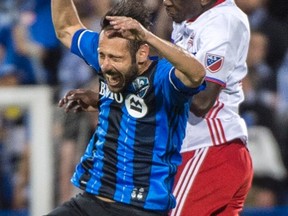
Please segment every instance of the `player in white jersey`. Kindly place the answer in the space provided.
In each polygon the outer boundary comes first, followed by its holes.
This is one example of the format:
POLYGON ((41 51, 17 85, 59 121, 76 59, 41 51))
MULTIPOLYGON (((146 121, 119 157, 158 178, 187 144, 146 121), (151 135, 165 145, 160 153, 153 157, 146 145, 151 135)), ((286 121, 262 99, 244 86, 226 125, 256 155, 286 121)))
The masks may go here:
POLYGON ((178 169, 174 193, 177 199, 177 206, 170 214, 174 216, 189 216, 224 215, 231 216, 238 215, 243 208, 245 199, 251 186, 253 172, 251 159, 247 147, 247 129, 244 121, 238 114, 239 105, 244 99, 241 82, 247 73, 246 60, 250 37, 249 23, 245 14, 238 8, 233 0, 163 0, 168 15, 174 20, 172 38, 175 43, 192 53, 206 66, 207 84, 206 90, 195 96, 190 111, 189 122, 187 126, 186 135, 182 148, 183 163, 178 169))

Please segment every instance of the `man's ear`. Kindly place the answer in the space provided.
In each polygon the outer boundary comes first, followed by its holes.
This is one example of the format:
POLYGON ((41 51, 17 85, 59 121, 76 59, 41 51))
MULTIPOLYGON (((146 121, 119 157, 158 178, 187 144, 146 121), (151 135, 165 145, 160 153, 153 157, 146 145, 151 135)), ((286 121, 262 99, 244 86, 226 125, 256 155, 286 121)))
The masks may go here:
POLYGON ((143 64, 146 60, 147 62, 147 59, 149 55, 150 49, 148 45, 149 44, 142 44, 138 50, 136 54, 136 62, 137 60, 138 64, 143 64))

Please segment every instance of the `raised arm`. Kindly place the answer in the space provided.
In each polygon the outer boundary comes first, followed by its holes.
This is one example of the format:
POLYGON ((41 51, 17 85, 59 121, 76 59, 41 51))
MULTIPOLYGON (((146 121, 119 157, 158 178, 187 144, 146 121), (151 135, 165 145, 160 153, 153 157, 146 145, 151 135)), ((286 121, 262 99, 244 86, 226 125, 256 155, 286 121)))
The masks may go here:
POLYGON ((174 65, 176 70, 175 73, 176 75, 183 83, 185 86, 193 88, 199 86, 203 81, 206 73, 204 67, 193 55, 189 53, 185 50, 169 42, 158 37, 151 32, 144 28, 139 22, 134 19, 127 17, 119 17, 115 16, 113 17, 106 17, 110 22, 114 29, 119 31, 125 38, 145 41, 147 43, 158 51, 160 55, 164 57, 174 65))
POLYGON ((176 76, 182 81, 182 83, 188 87, 194 88, 199 86, 203 82, 206 72, 204 66, 194 56, 178 46, 165 40, 161 39, 152 33, 148 31, 146 42, 156 49, 160 55, 164 57, 171 62, 174 66, 176 70, 175 71, 176 76))
POLYGON ((53 0, 51 1, 52 13, 52 18, 56 34, 59 40, 68 48, 70 48, 72 39, 73 36, 76 31, 85 27, 80 20, 75 6, 73 2, 73 0, 53 0))

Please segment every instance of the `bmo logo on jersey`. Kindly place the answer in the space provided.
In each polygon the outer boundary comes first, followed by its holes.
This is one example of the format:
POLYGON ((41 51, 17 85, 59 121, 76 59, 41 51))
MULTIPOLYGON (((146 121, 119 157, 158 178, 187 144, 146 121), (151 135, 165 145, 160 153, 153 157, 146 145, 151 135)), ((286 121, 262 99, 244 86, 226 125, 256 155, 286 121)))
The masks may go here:
POLYGON ((118 103, 122 103, 124 99, 123 100, 123 95, 120 93, 114 93, 109 90, 108 86, 105 82, 100 80, 100 85, 99 94, 107 98, 114 100, 118 103))
POLYGON ((144 100, 141 98, 133 94, 131 94, 127 96, 125 100, 125 106, 128 112, 132 117, 137 118, 141 118, 145 116, 147 114, 148 110, 147 105, 146 105, 144 100))

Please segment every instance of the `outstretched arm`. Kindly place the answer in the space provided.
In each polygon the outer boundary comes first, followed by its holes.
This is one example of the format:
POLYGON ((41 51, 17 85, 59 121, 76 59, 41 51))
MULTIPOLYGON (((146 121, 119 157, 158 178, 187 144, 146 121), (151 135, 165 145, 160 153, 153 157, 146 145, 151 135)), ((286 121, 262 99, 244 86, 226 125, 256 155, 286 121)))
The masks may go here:
POLYGON ((173 64, 176 69, 175 72, 176 76, 182 81, 182 83, 188 87, 194 88, 199 86, 203 81, 206 73, 203 65, 191 54, 185 50, 169 42, 158 37, 151 32, 144 28, 139 22, 134 19, 127 17, 119 17, 115 16, 113 17, 110 16, 106 17, 110 22, 114 29, 121 33, 124 38, 144 41, 153 47, 158 51, 160 55, 164 57, 173 64))
POLYGON ((51 2, 52 14, 52 18, 56 34, 58 38, 66 47, 70 49, 72 38, 74 34, 77 30, 85 28, 85 27, 80 20, 75 6, 73 2, 73 0, 52 0, 51 2))

